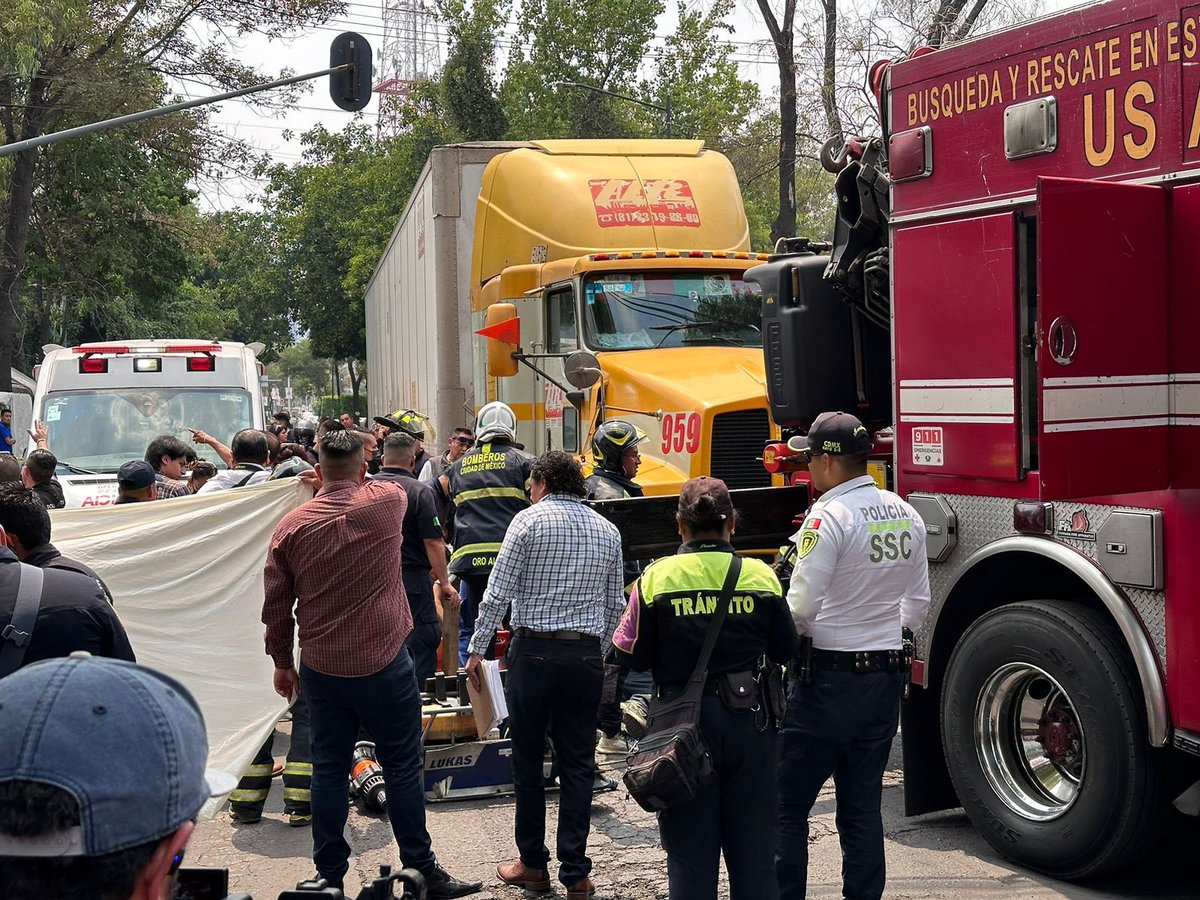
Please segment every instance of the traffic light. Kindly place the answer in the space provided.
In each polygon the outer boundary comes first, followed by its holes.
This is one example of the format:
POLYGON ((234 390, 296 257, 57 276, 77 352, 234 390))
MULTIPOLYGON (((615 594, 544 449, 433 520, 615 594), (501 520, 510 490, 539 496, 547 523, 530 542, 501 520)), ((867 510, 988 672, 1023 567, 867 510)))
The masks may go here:
POLYGON ((333 102, 343 110, 356 112, 366 107, 370 100, 373 71, 372 52, 369 42, 358 33, 346 32, 338 35, 331 44, 330 63, 331 68, 348 64, 350 68, 330 74, 330 92, 333 102))

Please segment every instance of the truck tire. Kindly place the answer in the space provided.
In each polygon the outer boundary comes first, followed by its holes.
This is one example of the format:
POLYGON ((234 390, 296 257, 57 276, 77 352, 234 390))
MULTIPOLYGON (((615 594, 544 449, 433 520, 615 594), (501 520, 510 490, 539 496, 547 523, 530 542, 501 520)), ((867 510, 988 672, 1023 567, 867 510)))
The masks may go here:
POLYGON ((1115 870, 1133 863, 1153 847, 1168 812, 1164 753, 1149 746, 1141 689, 1132 663, 1114 626, 1103 616, 1081 604, 1032 601, 1001 607, 975 621, 957 644, 949 663, 941 703, 942 744, 953 785, 969 818, 998 852, 1022 865, 1068 880, 1115 870))

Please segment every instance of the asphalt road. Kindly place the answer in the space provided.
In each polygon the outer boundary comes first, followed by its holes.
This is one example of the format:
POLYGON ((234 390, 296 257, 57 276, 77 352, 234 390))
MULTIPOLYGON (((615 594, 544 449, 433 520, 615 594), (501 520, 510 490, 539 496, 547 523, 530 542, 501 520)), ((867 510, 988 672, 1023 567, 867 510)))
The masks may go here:
MULTIPOLYGON (((995 853, 959 810, 909 819, 904 816, 898 739, 885 778, 883 807, 888 868, 887 898, 929 898, 1029 900, 1036 898, 1155 898, 1169 900, 1200 897, 1193 857, 1200 829, 1188 828, 1169 835, 1155 856, 1135 869, 1091 884, 1067 884, 1017 868, 995 853)), ((275 780, 263 820, 253 826, 233 825, 224 811, 199 826, 188 850, 187 865, 229 867, 232 891, 249 892, 255 900, 271 899, 312 874, 310 829, 290 827, 282 814, 282 784, 275 780)), ((596 865, 593 874, 601 900, 661 900, 667 899, 665 862, 654 818, 641 810, 622 789, 597 795, 592 810, 592 834, 588 850, 596 865)), ((428 825, 440 860, 455 876, 483 880, 482 900, 519 900, 523 892, 498 883, 494 866, 513 857, 511 798, 485 801, 428 804, 428 825)), ((840 853, 834 821, 833 783, 824 788, 813 813, 808 896, 822 900, 840 897, 840 853)), ((378 865, 399 863, 387 819, 366 817, 351 809, 349 840, 356 853, 346 885, 377 875, 378 865)), ((548 806, 551 823, 557 807, 552 793, 548 806)), ((286 740, 278 741, 276 753, 285 753, 286 740)))

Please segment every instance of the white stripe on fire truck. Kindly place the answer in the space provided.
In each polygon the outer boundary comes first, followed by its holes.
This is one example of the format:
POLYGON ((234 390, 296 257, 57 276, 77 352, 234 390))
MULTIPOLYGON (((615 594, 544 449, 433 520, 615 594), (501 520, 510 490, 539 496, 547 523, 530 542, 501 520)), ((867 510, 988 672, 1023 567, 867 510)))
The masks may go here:
MULTIPOLYGON (((1200 383, 1188 381, 1184 383, 1176 382, 1171 385, 1171 403, 1170 410, 1172 417, 1190 417, 1200 416, 1200 383)), ((1185 424, 1181 422, 1177 424, 1185 424)))
POLYGON ((1047 388, 1068 387, 1113 387, 1125 385, 1156 384, 1166 383, 1173 377, 1166 374, 1146 374, 1138 375, 1088 376, 1048 378, 1043 379, 1043 386, 1047 388))
POLYGON ((907 387, 902 383, 900 391, 900 405, 902 414, 1005 415, 1012 416, 1015 411, 1015 399, 1013 386, 984 387, 972 385, 949 387, 907 387))
POLYGON ((1102 387, 1078 387, 1045 390, 1043 397, 1043 421, 1048 422, 1114 420, 1127 417, 1144 417, 1166 416, 1169 412, 1169 387, 1165 382, 1160 384, 1108 384, 1102 387))
POLYGON ((913 415, 901 414, 900 421, 908 423, 959 423, 982 424, 1012 424, 1015 416, 971 415, 913 415))
POLYGON ((1112 419, 1045 424, 1043 428, 1046 433, 1059 433, 1085 431, 1155 427, 1168 425, 1169 417, 1162 417, 1127 419, 1112 419))
POLYGON ((900 381, 900 388, 930 388, 953 387, 991 387, 1014 386, 1014 378, 967 378, 965 379, 908 379, 900 381))

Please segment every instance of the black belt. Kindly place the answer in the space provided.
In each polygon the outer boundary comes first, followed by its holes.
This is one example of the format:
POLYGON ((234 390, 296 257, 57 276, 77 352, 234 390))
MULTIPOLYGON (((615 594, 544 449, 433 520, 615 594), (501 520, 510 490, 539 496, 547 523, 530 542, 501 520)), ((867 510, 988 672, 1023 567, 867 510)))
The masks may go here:
POLYGON ((514 631, 517 637, 532 639, 572 641, 579 641, 600 642, 601 638, 597 635, 572 630, 538 631, 525 627, 519 627, 514 631))
POLYGON ((814 668, 819 671, 841 671, 862 674, 874 672, 897 672, 903 669, 904 653, 902 649, 859 651, 833 651, 814 648, 812 652, 812 660, 814 668))

